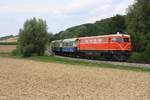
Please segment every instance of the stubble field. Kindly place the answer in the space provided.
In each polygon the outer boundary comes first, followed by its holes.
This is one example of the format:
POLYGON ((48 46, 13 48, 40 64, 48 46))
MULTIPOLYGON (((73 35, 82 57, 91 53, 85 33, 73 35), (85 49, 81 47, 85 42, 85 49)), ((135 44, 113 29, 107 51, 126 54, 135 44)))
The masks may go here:
POLYGON ((5 53, 13 51, 15 48, 16 50, 16 45, 0 45, 0 53, 5 53))
POLYGON ((150 73, 138 72, 123 70, 105 68, 87 67, 85 66, 69 65, 53 63, 49 63, 27 60, 22 60, 10 58, 4 58, 0 57, 0 100, 150 100, 150 73))

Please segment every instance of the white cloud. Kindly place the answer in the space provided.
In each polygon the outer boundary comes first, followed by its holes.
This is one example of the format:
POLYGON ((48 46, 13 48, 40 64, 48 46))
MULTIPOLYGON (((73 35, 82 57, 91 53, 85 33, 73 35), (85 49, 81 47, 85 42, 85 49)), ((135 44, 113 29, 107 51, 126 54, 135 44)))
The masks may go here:
POLYGON ((53 13, 57 13, 58 10, 57 7, 53 6, 54 5, 42 4, 8 4, 10 5, 6 5, 0 6, 0 12, 3 13, 51 13, 49 12, 53 13))
POLYGON ((112 2, 113 0, 110 1, 109 3, 107 0, 107 4, 105 1, 105 5, 98 7, 94 7, 96 8, 91 11, 93 12, 91 12, 89 17, 87 21, 88 23, 92 23, 98 20, 106 18, 111 17, 117 14, 124 14, 122 15, 126 14, 126 9, 127 9, 129 5, 133 4, 134 0, 123 0, 119 3, 117 4, 112 2))
POLYGON ((116 13, 125 14, 126 14, 126 9, 127 9, 129 5, 133 4, 134 0, 129 0, 131 1, 127 0, 123 0, 121 3, 116 6, 115 11, 114 13, 118 14, 116 13))
POLYGON ((100 0, 71 0, 71 1, 64 5, 63 3, 63 5, 59 4, 55 4, 55 5, 48 3, 44 2, 46 3, 41 2, 43 3, 38 2, 40 3, 30 3, 30 4, 28 3, 24 4, 18 3, 3 5, 0 6, 0 13, 48 13, 59 14, 63 14, 77 12, 84 10, 85 10, 91 6, 92 8, 93 4, 95 6, 100 6, 104 7, 105 5, 109 3, 109 4, 114 0, 104 0, 106 1, 100 0))
POLYGON ((100 18, 97 16, 105 16, 103 15, 109 16, 113 14, 111 13, 118 14, 116 13, 124 14, 125 10, 125 8, 134 0, 123 0, 117 4, 113 3, 116 1, 114 0, 71 0, 71 1, 65 4, 57 4, 43 3, 37 2, 39 3, 28 3, 24 4, 18 3, 4 5, 0 5, 0 13, 23 13, 46 14, 52 15, 58 17, 63 17, 72 16, 74 14, 81 14, 88 15, 92 17, 94 18, 90 18, 89 21, 95 19, 100 18))
MULTIPOLYGON (((4 0, 7 1, 8 1, 8 3, 2 4, 0 0, 0 32, 9 32, 13 33, 18 32, 18 30, 27 18, 38 17, 42 18, 46 20, 47 20, 49 27, 49 31, 54 32, 58 32, 72 26, 79 25, 85 23, 92 23, 98 20, 113 16, 113 15, 118 14, 125 14, 125 10, 128 6, 128 5, 132 4, 134 0, 66 0, 65 1, 65 3, 56 3, 60 1, 61 0, 55 0, 55 4, 54 2, 53 4, 51 0, 45 0, 45 2, 44 2, 40 0, 30 0, 32 1, 31 3, 27 2, 17 2, 17 0, 14 0, 14 3, 9 3, 9 0, 4 0), (7 16, 6 18, 4 17, 7 16), (8 17, 11 16, 10 18, 8 17), (3 24, 6 23, 5 25, 3 24)), ((64 0, 61 1, 62 2, 64 1, 64 0)))

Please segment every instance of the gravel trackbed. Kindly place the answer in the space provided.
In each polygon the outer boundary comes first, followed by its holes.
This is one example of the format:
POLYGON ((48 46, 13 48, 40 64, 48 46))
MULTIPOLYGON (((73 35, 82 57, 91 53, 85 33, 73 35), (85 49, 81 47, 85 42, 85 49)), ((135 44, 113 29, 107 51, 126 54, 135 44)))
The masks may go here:
POLYGON ((0 57, 0 100, 150 100, 150 73, 146 72, 137 72, 124 70, 104 68, 90 67, 74 65, 69 65, 54 63, 48 63, 29 60, 22 60, 10 58, 4 58, 0 57))

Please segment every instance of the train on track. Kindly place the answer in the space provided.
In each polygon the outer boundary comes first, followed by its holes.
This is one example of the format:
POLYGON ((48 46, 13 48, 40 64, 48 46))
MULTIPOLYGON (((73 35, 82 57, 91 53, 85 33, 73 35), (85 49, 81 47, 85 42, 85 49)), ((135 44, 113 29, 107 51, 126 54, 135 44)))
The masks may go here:
POLYGON ((97 36, 85 37, 73 38, 60 40, 56 40, 51 42, 51 49, 54 54, 58 55, 69 56, 78 57, 95 58, 100 58, 102 57, 110 59, 114 59, 120 61, 125 61, 130 57, 132 50, 131 40, 130 35, 125 34, 121 34, 117 33, 119 34, 105 35, 97 36))

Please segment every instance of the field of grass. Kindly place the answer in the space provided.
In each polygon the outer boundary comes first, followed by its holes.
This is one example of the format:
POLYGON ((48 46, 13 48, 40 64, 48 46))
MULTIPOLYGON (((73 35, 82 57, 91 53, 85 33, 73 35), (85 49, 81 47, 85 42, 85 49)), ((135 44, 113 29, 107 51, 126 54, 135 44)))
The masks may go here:
POLYGON ((82 61, 73 60, 66 58, 67 59, 55 56, 34 56, 27 59, 29 59, 45 62, 53 62, 65 64, 76 65, 81 65, 89 67, 93 66, 92 67, 108 68, 119 69, 124 70, 139 71, 150 72, 150 68, 140 68, 129 66, 114 65, 113 64, 101 63, 92 62, 82 61))
POLYGON ((23 58, 19 56, 12 56, 11 53, 0 53, 0 56, 7 57, 5 56, 19 59, 35 60, 36 61, 47 62, 51 63, 51 62, 64 64, 75 65, 80 65, 90 67, 95 67, 106 68, 110 68, 123 70, 138 71, 146 72, 150 72, 150 68, 135 67, 131 66, 114 65, 112 64, 102 63, 90 62, 84 61, 72 60, 67 58, 63 58, 55 56, 34 56, 27 58, 23 58))
POLYGON ((83 62, 73 61, 66 59, 59 58, 55 57, 49 57, 49 60, 47 56, 39 57, 34 57, 26 59, 12 58, 8 57, 4 57, 5 53, 0 58, 0 100, 150 100, 150 75, 149 73, 133 71, 115 69, 109 68, 104 68, 111 65, 103 64, 97 65, 101 68, 95 67, 92 67, 96 65, 83 62))

